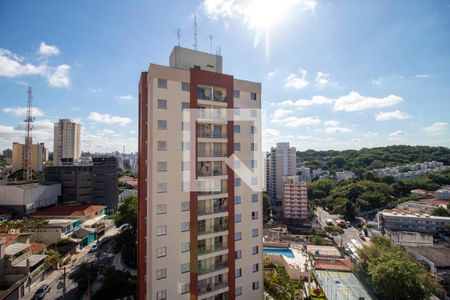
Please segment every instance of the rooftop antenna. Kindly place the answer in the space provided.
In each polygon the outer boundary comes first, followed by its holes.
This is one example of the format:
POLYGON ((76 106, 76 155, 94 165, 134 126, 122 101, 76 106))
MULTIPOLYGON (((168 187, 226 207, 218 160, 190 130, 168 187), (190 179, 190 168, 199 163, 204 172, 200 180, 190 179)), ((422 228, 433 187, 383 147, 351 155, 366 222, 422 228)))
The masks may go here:
POLYGON ((181 40, 181 31, 179 27, 177 30, 178 45, 180 48, 181 40))
POLYGON ((194 45, 194 50, 197 50, 197 15, 195 12, 194 17, 194 43, 193 47, 194 45))
POLYGON ((32 89, 30 85, 28 88, 27 112, 27 116, 24 120, 26 124, 26 131, 25 144, 23 158, 23 176, 27 183, 28 182, 32 181, 32 131, 34 119, 32 116, 32 89))
POLYGON ((210 43, 210 53, 214 52, 213 51, 212 49, 213 47, 213 35, 211 34, 209 35, 210 43))

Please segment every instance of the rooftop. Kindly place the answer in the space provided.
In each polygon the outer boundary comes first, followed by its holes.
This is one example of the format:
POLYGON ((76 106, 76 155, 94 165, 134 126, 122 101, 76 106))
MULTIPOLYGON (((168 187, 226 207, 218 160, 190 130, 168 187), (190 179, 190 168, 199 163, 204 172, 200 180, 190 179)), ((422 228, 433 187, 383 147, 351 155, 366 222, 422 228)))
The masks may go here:
POLYGON ((95 214, 101 210, 106 208, 106 206, 100 205, 55 205, 57 206, 52 206, 35 212, 30 215, 33 216, 60 216, 81 217, 86 217, 95 214))
POLYGON ((446 220, 450 221, 450 217, 433 216, 419 212, 412 212, 409 210, 395 208, 391 210, 384 210, 379 213, 381 213, 385 216, 407 217, 412 218, 421 218, 426 219, 441 220, 446 220))
POLYGON ((419 200, 416 202, 423 204, 430 205, 438 207, 439 206, 444 206, 446 207, 449 203, 450 201, 448 200, 430 199, 422 199, 424 200, 419 200))
POLYGON ((6 247, 5 252, 6 255, 14 255, 24 250, 25 250, 31 246, 29 244, 21 243, 15 243, 6 247))
POLYGON ((26 259, 24 259, 16 264, 15 266, 18 267, 26 267, 27 265, 27 261, 29 261, 30 265, 30 267, 32 267, 36 265, 46 258, 48 256, 44 255, 36 254, 38 255, 31 255, 26 259))
POLYGON ((15 240, 19 237, 23 235, 31 235, 27 233, 10 234, 6 233, 0 233, 0 238, 4 238, 5 240, 5 246, 8 246, 15 240))
POLYGON ((45 244, 39 243, 31 243, 30 245, 32 254, 37 254, 42 252, 47 246, 45 244))
POLYGON ((450 268, 450 248, 444 247, 414 247, 412 249, 428 259, 429 260, 433 262, 437 268, 450 268))
POLYGON ((325 270, 344 271, 351 271, 352 267, 352 262, 347 258, 336 259, 316 258, 315 263, 316 270, 317 269, 325 270))
POLYGON ((325 246, 311 245, 307 245, 307 250, 315 257, 341 257, 341 255, 339 251, 336 247, 332 246, 325 246))

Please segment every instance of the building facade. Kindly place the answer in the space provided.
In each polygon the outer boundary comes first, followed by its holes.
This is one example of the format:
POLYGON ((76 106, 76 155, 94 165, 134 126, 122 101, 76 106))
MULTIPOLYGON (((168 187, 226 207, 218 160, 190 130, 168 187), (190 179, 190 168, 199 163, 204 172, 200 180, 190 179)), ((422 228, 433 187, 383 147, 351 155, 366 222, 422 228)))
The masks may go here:
POLYGON ((138 274, 138 299, 263 299, 262 250, 262 194, 249 187, 258 179, 247 185, 226 163, 227 157, 237 154, 243 165, 253 168, 264 163, 253 158, 261 146, 261 125, 257 118, 252 122, 235 121, 236 115, 248 110, 257 114, 261 105, 261 84, 237 79, 222 73, 222 57, 175 46, 171 54, 169 67, 151 64, 148 71, 141 74, 139 86, 139 141, 138 274))
POLYGON ((392 231, 405 231, 435 234, 441 232, 446 232, 450 223, 450 217, 434 216, 418 212, 413 212, 406 210, 394 209, 392 210, 384 210, 378 213, 378 225, 381 230, 383 228, 392 231))
MULTIPOLYGON (((43 165, 48 159, 48 153, 43 143, 39 143, 37 144, 32 144, 31 159, 32 163, 31 164, 32 168, 35 172, 39 172, 43 170, 43 165)), ((14 172, 23 169, 24 153, 24 146, 26 145, 14 142, 12 149, 12 172, 14 172)))
POLYGON ((283 209, 283 217, 289 221, 298 222, 304 221, 308 219, 308 201, 307 184, 304 182, 299 180, 299 176, 284 176, 283 179, 282 189, 283 197, 282 207, 283 209))
POLYGON ((53 165, 57 166, 61 164, 61 159, 70 159, 75 160, 79 158, 81 154, 80 134, 81 132, 80 124, 73 121, 69 119, 60 119, 59 122, 54 124, 54 142, 53 161, 53 165))
POLYGON ((282 201, 282 176, 292 176, 296 175, 296 150, 294 147, 290 147, 289 143, 284 142, 282 143, 277 143, 276 147, 272 147, 271 150, 267 156, 266 181, 266 188, 268 194, 272 200, 278 202, 282 201))
POLYGON ((118 195, 117 170, 117 160, 113 157, 104 158, 99 156, 98 158, 86 159, 81 160, 87 162, 79 163, 65 164, 58 166, 50 166, 45 168, 45 180, 51 182, 57 182, 61 183, 62 188, 62 192, 59 202, 63 204, 76 204, 74 203, 91 204, 106 205, 109 209, 113 210, 117 209, 118 195))

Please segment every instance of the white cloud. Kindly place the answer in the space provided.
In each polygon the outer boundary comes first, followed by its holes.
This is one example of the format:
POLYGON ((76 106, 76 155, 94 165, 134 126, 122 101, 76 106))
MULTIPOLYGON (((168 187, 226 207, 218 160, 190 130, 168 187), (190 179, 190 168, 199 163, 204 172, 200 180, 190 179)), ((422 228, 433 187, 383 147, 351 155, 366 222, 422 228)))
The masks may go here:
POLYGON ((390 133, 389 134, 389 138, 392 140, 400 140, 405 136, 408 134, 406 132, 401 130, 398 130, 390 133))
POLYGON ((309 83, 306 79, 307 71, 303 69, 300 69, 297 75, 293 73, 288 76, 285 81, 285 88, 288 88, 301 89, 305 88, 309 83))
POLYGON ((40 45, 38 52, 40 54, 46 56, 58 55, 60 54, 60 50, 56 47, 58 46, 47 45, 45 42, 41 42, 40 45))
MULTIPOLYGON (((15 126, 10 126, 0 125, 0 149, 11 148, 13 142, 19 142, 23 144, 25 135, 25 123, 20 123, 15 126)), ((33 142, 44 143, 48 150, 53 148, 53 123, 49 120, 41 120, 34 122, 34 127, 32 132, 33 142)))
POLYGON ((395 119, 399 120, 406 119, 411 117, 412 116, 408 114, 397 110, 396 111, 388 112, 381 112, 375 115, 376 122, 377 121, 387 121, 395 119))
POLYGON ((426 79, 432 78, 431 77, 431 75, 427 74, 419 74, 415 75, 415 78, 426 79))
POLYGON ((59 65, 55 68, 50 68, 49 72, 47 74, 47 79, 50 86, 57 87, 70 87, 70 79, 69 75, 70 67, 69 65, 63 64, 64 65, 59 65))
POLYGON ((444 122, 436 122, 427 127, 424 128, 424 131, 429 134, 433 135, 437 135, 441 134, 445 131, 446 131, 448 127, 448 123, 444 122))
POLYGON ((370 131, 366 133, 365 136, 365 137, 369 137, 368 138, 377 136, 380 134, 377 132, 372 132, 370 131))
POLYGON ((277 109, 276 109, 274 113, 273 113, 271 117, 272 119, 272 123, 279 121, 284 118, 288 115, 293 112, 292 110, 288 109, 279 108, 277 109))
POLYGON ((314 80, 315 82, 315 86, 322 89, 328 86, 337 86, 337 82, 334 82, 330 81, 330 75, 329 73, 317 72, 314 80))
POLYGON ((291 100, 287 100, 280 103, 281 105, 290 106, 296 106, 301 108, 310 106, 315 105, 332 104, 336 100, 321 96, 313 96, 312 99, 300 99, 295 101, 291 100))
POLYGON ((88 89, 89 92, 93 94, 102 93, 103 91, 104 90, 100 88, 96 88, 92 86, 89 86, 88 89))
MULTIPOLYGON (((54 129, 54 124, 51 120, 47 119, 45 119, 43 120, 34 121, 33 124, 33 133, 35 130, 39 130, 50 131, 54 129)), ((23 122, 14 127, 15 130, 25 130, 25 123, 23 122)))
POLYGON ((354 138, 356 139, 352 139, 352 142, 357 143, 361 141, 362 140, 358 139, 354 138))
POLYGON ((265 138, 275 137, 280 135, 280 131, 276 129, 268 128, 264 129, 263 128, 263 133, 262 133, 265 138))
POLYGON ((327 126, 335 127, 339 126, 340 122, 335 120, 327 120, 329 121, 325 121, 324 125, 327 126))
POLYGON ((116 133, 112 130, 108 129, 104 129, 103 132, 104 133, 108 135, 112 135, 116 133))
POLYGON ((296 138, 303 140, 307 140, 313 138, 313 136, 309 135, 297 135, 296 138))
MULTIPOLYGON (((7 107, 2 109, 3 112, 6 113, 16 116, 26 116, 28 111, 28 108, 26 107, 7 107)), ((35 117, 39 117, 44 115, 44 114, 39 108, 35 107, 33 107, 32 110, 32 115, 35 117)))
POLYGON ((275 76, 275 71, 270 71, 269 73, 268 71, 267 77, 271 78, 275 76))
POLYGON ((273 120, 272 123, 277 123, 281 124, 285 127, 294 128, 305 126, 309 126, 321 124, 321 120, 317 118, 309 117, 288 117, 286 118, 277 120, 273 120))
POLYGON ((99 123, 102 123, 112 125, 117 125, 124 126, 132 122, 133 121, 129 118, 117 116, 113 116, 108 114, 102 114, 95 112, 91 112, 88 117, 89 120, 99 123))
POLYGON ((134 100, 134 97, 130 94, 128 95, 116 96, 115 98, 118 100, 126 102, 129 102, 134 100))
POLYGON ((338 111, 345 111, 349 112, 362 111, 375 108, 382 108, 392 106, 400 103, 404 101, 400 96, 390 95, 382 98, 370 97, 361 95, 353 90, 349 95, 339 97, 334 104, 334 109, 338 111))
POLYGON ((326 133, 347 133, 352 132, 352 129, 344 127, 340 127, 334 126, 336 127, 327 127, 325 130, 326 133))

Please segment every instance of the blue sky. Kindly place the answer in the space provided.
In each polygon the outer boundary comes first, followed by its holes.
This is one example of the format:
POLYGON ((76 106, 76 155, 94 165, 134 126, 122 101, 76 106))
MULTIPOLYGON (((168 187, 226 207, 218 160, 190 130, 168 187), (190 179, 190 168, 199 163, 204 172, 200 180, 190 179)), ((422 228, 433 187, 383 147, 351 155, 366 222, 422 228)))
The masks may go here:
POLYGON ((417 144, 450 146, 449 122, 450 94, 450 1, 363 1, 274 0, 132 1, 20 1, 6 0, 0 3, 0 150, 10 146, 13 141, 22 141, 24 134, 21 123, 26 102, 26 85, 33 86, 36 121, 33 140, 46 143, 52 149, 52 124, 59 118, 71 118, 82 122, 82 150, 89 151, 122 150, 123 144, 128 151, 137 151, 137 85, 140 72, 146 70, 149 63, 167 64, 170 51, 177 42, 176 29, 181 28, 181 45, 188 48, 193 46, 193 14, 198 13, 198 49, 209 52, 211 48, 209 34, 213 36, 213 53, 219 45, 224 61, 224 72, 243 79, 263 82, 263 106, 268 116, 263 135, 265 150, 278 141, 289 141, 299 149, 344 149, 399 144, 417 144))

